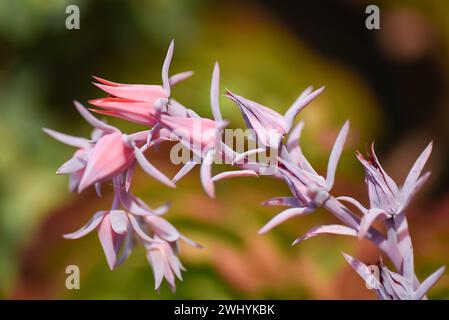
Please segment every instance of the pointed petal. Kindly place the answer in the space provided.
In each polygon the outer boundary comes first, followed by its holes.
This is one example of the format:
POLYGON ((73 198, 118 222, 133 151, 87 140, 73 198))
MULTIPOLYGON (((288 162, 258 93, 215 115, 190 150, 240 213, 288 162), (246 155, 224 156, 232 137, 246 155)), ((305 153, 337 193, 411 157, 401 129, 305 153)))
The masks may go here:
POLYGON ((211 86, 210 99, 211 107, 212 111, 215 121, 222 121, 223 119, 220 111, 219 100, 219 85, 220 71, 219 67, 218 62, 216 62, 213 70, 211 86))
POLYGON ((295 148, 299 147, 299 142, 300 138, 305 122, 302 120, 293 128, 288 136, 286 143, 287 150, 290 152, 295 148))
POLYGON ((91 114, 89 112, 82 104, 77 101, 73 101, 76 108, 81 115, 89 124, 98 129, 102 130, 107 133, 118 132, 120 131, 116 128, 112 126, 108 125, 102 121, 101 121, 96 118, 91 114))
POLYGON ((152 177, 168 186, 174 188, 176 187, 172 181, 166 176, 149 162, 143 154, 143 153, 139 148, 135 147, 134 149, 134 153, 137 161, 144 171, 152 177))
POLYGON ((432 151, 433 144, 434 143, 430 142, 415 162, 410 171, 404 183, 402 190, 403 196, 407 197, 412 191, 430 155, 432 151))
POLYGON ((110 81, 96 76, 92 76, 95 80, 103 84, 110 86, 122 86, 123 84, 110 81))
POLYGON ((96 193, 98 197, 102 197, 101 190, 101 184, 99 181, 98 183, 94 183, 96 184, 94 185, 96 193))
POLYGON ((173 86, 179 83, 192 76, 195 73, 192 71, 186 71, 184 72, 178 73, 174 75, 169 78, 169 85, 172 86, 173 86))
POLYGON ((267 150, 267 148, 265 147, 261 147, 263 148, 260 148, 249 150, 238 155, 233 161, 232 165, 239 164, 243 164, 243 162, 239 162, 243 159, 250 156, 255 155, 262 152, 266 152, 267 150))
POLYGON ((90 146, 89 142, 87 139, 69 135, 55 131, 51 129, 45 128, 41 129, 47 134, 58 141, 71 146, 82 149, 88 149, 90 146))
POLYGON ((287 132, 290 129, 297 114, 302 110, 313 100, 323 91, 325 87, 324 86, 311 93, 309 93, 311 89, 310 87, 305 90, 287 111, 285 115, 286 122, 288 123, 288 128, 287 132))
POLYGON ((258 175, 255 171, 251 170, 234 170, 236 171, 231 171, 223 172, 214 176, 212 179, 212 182, 220 181, 220 180, 237 177, 258 177, 258 175))
POLYGON ((168 211, 171 206, 171 202, 166 202, 165 204, 155 209, 151 210, 154 215, 162 215, 166 212, 168 211))
POLYGON ((135 217, 131 214, 129 214, 128 217, 129 220, 133 229, 139 237, 143 240, 148 242, 149 243, 154 243, 158 241, 154 239, 145 233, 140 224, 135 217))
POLYGON ((166 220, 160 217, 156 216, 147 216, 143 219, 150 225, 150 227, 153 231, 155 233, 161 238, 167 241, 172 242, 176 241, 179 237, 179 233, 175 227, 166 220))
POLYGON ((350 256, 345 253, 342 253, 344 257, 349 264, 366 283, 370 283, 371 287, 376 288, 380 288, 381 286, 378 280, 372 274, 369 268, 362 262, 357 259, 350 256))
POLYGON ((82 237, 94 230, 99 224, 101 221, 103 217, 107 212, 108 211, 99 211, 94 214, 94 215, 89 221, 87 224, 77 231, 72 233, 62 235, 66 239, 77 239, 82 237))
POLYGON ((125 234, 127 231, 127 226, 128 220, 125 211, 121 210, 111 210, 109 214, 112 229, 118 234, 125 234))
POLYGON ((123 190, 121 190, 119 194, 120 200, 120 202, 122 205, 126 210, 134 215, 143 216, 150 215, 154 214, 152 210, 141 201, 138 200, 142 200, 133 195, 123 190))
POLYGON ((274 197, 276 198, 272 198, 262 203, 262 205, 267 206, 293 206, 297 207, 301 206, 300 200, 299 202, 298 199, 294 197, 274 197))
POLYGON ((157 112, 155 110, 151 113, 139 110, 131 111, 107 110, 101 110, 97 109, 89 108, 89 110, 95 113, 103 115, 110 116, 143 125, 148 126, 152 126, 157 123, 157 121, 153 114, 157 112))
POLYGON ((202 185, 204 189, 209 196, 209 197, 213 198, 215 197, 214 186, 211 176, 212 165, 214 158, 215 154, 214 150, 209 150, 203 160, 200 169, 200 177, 202 185))
POLYGON ((197 163, 193 161, 190 161, 184 165, 183 166, 178 172, 172 180, 173 183, 177 183, 177 182, 194 168, 197 163))
POLYGON ((174 48, 174 40, 172 40, 170 44, 163 64, 162 71, 162 79, 164 91, 166 92, 167 96, 170 96, 170 88, 169 73, 169 69, 171 62, 172 57, 174 48))
POLYGON ((347 202, 355 206, 361 213, 366 214, 368 211, 359 201, 351 197, 343 196, 341 196, 336 198, 337 200, 347 202))
POLYGON ((56 174, 68 174, 76 172, 85 168, 86 164, 86 162, 81 160, 80 158, 75 155, 71 159, 66 162, 60 167, 57 169, 56 174))
POLYGON ((180 239, 187 243, 188 244, 194 247, 199 248, 205 248, 202 245, 194 241, 187 237, 182 234, 180 234, 180 239))
POLYGON ((304 235, 296 239, 292 244, 292 246, 300 242, 316 236, 322 234, 335 234, 339 235, 356 236, 358 232, 354 229, 346 226, 340 225, 321 225, 323 226, 318 226, 311 229, 304 235))
POLYGON ((380 218, 382 219, 386 219, 390 218, 390 215, 389 215, 382 210, 380 209, 374 208, 369 210, 368 210, 367 214, 366 214, 362 217, 359 229, 359 235, 358 233, 359 238, 363 238, 365 236, 369 229, 376 219, 380 218))
POLYGON ((109 214, 106 214, 103 218, 101 222, 98 227, 98 233, 99 239, 106 257, 106 259, 111 270, 116 266, 117 259, 117 255, 120 249, 121 244, 124 240, 124 236, 119 234, 115 233, 111 226, 111 223, 109 214))
POLYGON ((154 275, 155 281, 155 290, 157 290, 160 286, 162 282, 164 276, 166 263, 165 262, 164 256, 160 249, 156 247, 157 248, 150 247, 147 252, 147 258, 152 267, 154 275))
POLYGON ((314 211, 312 208, 306 207, 302 207, 298 208, 293 208, 287 209, 278 214, 273 218, 263 227, 259 230, 258 234, 263 234, 269 231, 280 224, 291 218, 308 214, 314 211))
POLYGON ((136 165, 136 164, 134 161, 127 170, 126 172, 125 183, 125 191, 128 192, 131 186, 132 180, 134 173, 136 165))
POLYGON ((415 292, 413 296, 413 299, 418 300, 422 299, 425 295, 436 283, 441 277, 443 274, 446 268, 445 266, 442 266, 428 277, 420 286, 415 292))
POLYGON ((349 121, 346 121, 339 133, 332 149, 329 159, 327 171, 326 181, 326 185, 329 191, 332 187, 334 182, 337 165, 343 149, 349 129, 349 121))

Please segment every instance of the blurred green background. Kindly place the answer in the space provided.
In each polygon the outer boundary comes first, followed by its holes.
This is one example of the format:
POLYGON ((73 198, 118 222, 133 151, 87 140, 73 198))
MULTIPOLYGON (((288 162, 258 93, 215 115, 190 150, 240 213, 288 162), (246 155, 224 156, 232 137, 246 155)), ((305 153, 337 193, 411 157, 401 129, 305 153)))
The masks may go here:
MULTIPOLYGON (((434 174, 408 212, 414 242, 417 275, 422 279, 442 264, 449 265, 449 191, 448 187, 449 113, 449 3, 444 0, 426 0, 374 1, 381 9, 381 29, 372 31, 365 29, 365 7, 373 1, 257 1, 155 0, 149 1, 0 0, 0 133, 2 148, 0 155, 0 298, 75 299, 200 299, 262 298, 285 299, 370 299, 375 297, 341 257, 342 250, 371 264, 378 260, 378 252, 370 243, 342 237, 322 236, 290 248, 291 241, 314 225, 337 221, 322 209, 307 217, 290 221, 265 236, 258 236, 257 231, 278 209, 259 206, 261 202, 271 197, 290 194, 285 184, 268 177, 227 180, 217 184, 217 200, 208 199, 200 185, 197 169, 180 182, 177 189, 169 190, 138 171, 132 190, 154 207, 172 199, 173 206, 166 217, 184 233, 205 246, 202 250, 181 246, 181 258, 188 270, 174 295, 164 284, 160 294, 153 291, 153 276, 141 246, 135 249, 129 261, 113 272, 109 271, 96 234, 75 241, 63 240, 61 234, 80 228, 95 210, 107 208, 111 200, 110 190, 99 200, 91 189, 80 195, 67 192, 67 177, 56 176, 55 171, 74 151, 44 135, 40 129, 45 126, 76 135, 88 135, 90 129, 71 105, 74 98, 82 102, 104 95, 90 83, 92 74, 122 83, 160 83, 160 68, 170 39, 176 40, 172 72, 195 70, 195 76, 174 89, 174 97, 203 116, 211 116, 208 93, 213 63, 219 60, 222 72, 221 89, 227 88, 283 112, 305 87, 326 85, 326 91, 299 116, 307 121, 301 144, 315 167, 324 172, 331 143, 345 119, 351 119, 350 137, 340 162, 334 194, 356 196, 367 202, 362 170, 352 152, 375 140, 382 163, 400 183, 416 157, 431 139, 436 143, 428 167, 434 174), (79 265, 81 272, 81 290, 65 290, 65 267, 71 264, 79 265), (70 4, 78 4, 81 14, 81 30, 67 30, 65 7, 70 4)), ((233 127, 243 127, 243 122, 236 106, 222 98, 222 113, 233 127)), ((429 298, 449 299, 449 277, 447 273, 430 293, 429 298)), ((167 148, 151 155, 156 164, 171 177, 177 170, 167 162, 167 148)), ((141 128, 116 120, 110 120, 126 132, 141 128)))

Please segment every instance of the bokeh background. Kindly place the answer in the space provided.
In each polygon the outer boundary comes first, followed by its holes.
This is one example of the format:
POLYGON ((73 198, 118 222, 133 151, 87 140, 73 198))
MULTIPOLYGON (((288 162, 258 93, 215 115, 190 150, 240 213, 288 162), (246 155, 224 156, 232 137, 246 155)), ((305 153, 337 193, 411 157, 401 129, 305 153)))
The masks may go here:
MULTIPOLYGON (((54 175, 56 170, 74 151, 44 135, 40 128, 45 126, 76 135, 88 135, 90 129, 71 105, 74 98, 83 102, 104 95, 91 84, 91 74, 124 83, 160 83, 160 68, 169 42, 173 37, 177 42, 171 71, 195 70, 195 77, 175 88, 174 94, 180 101, 203 115, 210 116, 208 92, 213 63, 219 60, 222 71, 221 89, 227 88, 284 112, 303 88, 326 85, 326 91, 299 116, 307 120, 302 145, 315 167, 324 172, 331 143, 345 119, 351 119, 350 137, 339 166, 334 195, 353 195, 367 201, 362 171, 353 154, 374 140, 382 162, 395 179, 401 182, 415 159, 429 141, 434 140, 434 151, 427 167, 434 173, 408 212, 414 241, 417 274, 422 279, 443 264, 449 265, 449 191, 448 187, 449 113, 449 4, 446 0, 349 1, 260 1, 154 0, 150 1, 0 0, 0 298, 77 299, 167 299, 269 298, 278 299, 369 299, 374 298, 340 255, 344 251, 368 263, 377 263, 379 253, 370 243, 344 237, 322 236, 290 248, 291 241, 314 225, 337 221, 322 209, 307 217, 290 221, 265 236, 257 236, 257 230, 277 212, 276 208, 261 207, 259 203, 271 197, 290 194, 284 184, 269 177, 228 180, 217 184, 217 199, 209 200, 199 184, 198 171, 193 171, 173 190, 163 187, 139 171, 132 190, 154 207, 172 199, 173 207, 166 215, 180 230, 206 247, 201 250, 182 246, 181 258, 188 270, 175 295, 164 285, 159 295, 153 291, 153 276, 141 248, 135 249, 128 262, 111 273, 108 268, 95 233, 76 241, 63 240, 61 234, 80 228, 94 211, 108 207, 111 200, 110 190, 99 200, 91 189, 80 195, 67 192, 67 177, 54 175), (380 6, 382 29, 371 31, 365 28, 365 6, 375 3, 380 6), (71 264, 79 265, 81 272, 81 290, 65 290, 65 267, 71 264), (67 30, 65 9, 68 4, 78 4, 81 12, 81 30, 67 30)), ((222 112, 234 128, 244 124, 237 107, 222 97, 222 112)), ((449 277, 447 273, 430 293, 429 298, 449 299, 449 277)), ((168 163, 163 147, 152 159, 168 175, 174 175, 176 168, 168 163)), ((139 127, 116 120, 109 120, 127 132, 139 127)))

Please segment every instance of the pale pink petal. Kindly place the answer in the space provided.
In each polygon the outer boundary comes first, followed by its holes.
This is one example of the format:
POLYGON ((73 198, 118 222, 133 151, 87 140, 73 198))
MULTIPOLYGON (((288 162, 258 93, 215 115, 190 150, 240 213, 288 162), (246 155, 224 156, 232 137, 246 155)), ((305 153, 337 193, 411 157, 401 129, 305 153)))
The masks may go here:
POLYGON ((223 172, 214 176, 211 180, 213 181, 211 182, 216 182, 225 179, 237 177, 258 177, 258 175, 255 171, 251 170, 234 170, 236 171, 231 171, 223 172))
POLYGON ((243 159, 250 156, 255 155, 262 152, 266 152, 267 150, 267 148, 265 147, 261 147, 263 148, 260 148, 249 150, 238 155, 237 155, 233 161, 232 165, 239 164, 243 164, 243 162, 239 162, 243 159))
POLYGON ((137 161, 144 171, 151 176, 157 180, 168 186, 172 188, 176 188, 175 184, 166 176, 149 162, 143 154, 143 153, 139 148, 135 147, 134 149, 134 153, 137 161))
POLYGON ((202 185, 204 189, 209 196, 209 197, 213 198, 215 197, 214 186, 211 176, 212 165, 215 154, 214 150, 209 150, 203 160, 200 169, 200 177, 202 185))
POLYGON ((302 206, 300 202, 297 198, 293 197, 276 197, 271 199, 270 199, 262 203, 262 205, 267 206, 293 206, 297 207, 302 206))
POLYGON ((311 229, 304 235, 296 239, 292 244, 292 246, 300 242, 316 236, 318 235, 325 234, 335 234, 339 235, 356 236, 358 232, 354 229, 346 226, 340 225, 321 225, 323 226, 318 226, 311 229))
POLYGON ((410 203, 416 193, 418 193, 429 178, 431 174, 431 172, 427 172, 422 176, 421 176, 413 187, 408 193, 402 203, 400 207, 397 211, 398 214, 403 213, 404 211, 410 203))
POLYGON ((108 211, 99 211, 94 214, 94 215, 89 221, 87 224, 77 231, 72 233, 62 235, 66 239, 77 239, 82 237, 94 230, 99 224, 101 221, 103 217, 108 211))
POLYGON ((180 233, 180 239, 187 243, 188 244, 194 247, 199 248, 205 248, 202 245, 192 240, 184 235, 180 233))
POLYGON ((60 167, 57 169, 56 174, 68 174, 76 172, 85 168, 86 164, 87 163, 75 155, 71 159, 66 162, 60 167))
POLYGON ((429 157, 432 151, 433 144, 434 143, 430 142, 415 162, 410 171, 404 183, 402 190, 402 194, 406 197, 411 193, 429 157))
POLYGON ((218 64, 216 61, 214 68, 212 76, 211 86, 210 99, 211 107, 212 111, 215 121, 222 121, 222 116, 220 111, 219 100, 219 87, 220 69, 218 64))
POLYGON ((68 145, 82 149, 87 149, 90 147, 89 142, 87 139, 73 136, 58 132, 51 129, 45 128, 41 129, 47 134, 58 141, 68 145))
POLYGON ((197 163, 193 161, 189 161, 189 162, 183 165, 183 166, 178 172, 172 180, 173 183, 177 183, 177 182, 194 168, 197 163))
POLYGON ((334 144, 329 158, 327 171, 326 182, 327 189, 330 190, 332 187, 334 182, 337 165, 343 149, 349 129, 349 121, 346 121, 339 133, 336 140, 334 144))
POLYGON ((152 214, 157 215, 162 215, 168 211, 168 210, 171 206, 171 202, 168 202, 163 205, 151 210, 152 214))
POLYGON ((128 231, 127 230, 128 219, 126 214, 125 211, 121 210, 111 210, 109 214, 112 229, 118 234, 124 234, 128 231))
POLYGON ((143 240, 148 242, 149 243, 153 243, 157 242, 157 241, 145 233, 145 232, 142 228, 139 222, 132 214, 129 214, 128 217, 129 220, 133 229, 139 237, 143 240))
POLYGON ((263 227, 259 230, 258 234, 264 234, 285 221, 294 217, 303 216, 308 214, 314 211, 314 209, 313 208, 305 207, 301 207, 299 208, 293 208, 287 209, 278 214, 273 218, 263 227))
POLYGON ((349 264, 366 283, 370 283, 373 288, 380 288, 381 286, 379 282, 372 274, 369 268, 362 262, 357 259, 350 256, 345 253, 342 253, 344 257, 349 264))
POLYGON ((287 150, 291 153, 294 149, 299 147, 299 142, 304 125, 305 124, 303 120, 302 120, 293 128, 288 136, 286 143, 287 150))
POLYGON ((112 228, 109 214, 105 214, 101 222, 98 227, 98 234, 100 242, 102 246, 109 266, 112 271, 116 265, 117 259, 117 255, 120 249, 122 243, 125 237, 114 232, 112 228))
POLYGON ((169 74, 169 70, 172 58, 174 47, 174 40, 172 40, 170 44, 163 64, 162 71, 162 76, 163 88, 167 96, 170 96, 170 87, 169 74))
POLYGON ((390 218, 390 215, 386 214, 384 210, 375 208, 372 208, 362 217, 359 229, 359 238, 363 238, 366 234, 375 220, 380 219, 386 219, 390 218))
POLYGON ((297 114, 302 110, 313 100, 324 90, 324 86, 311 93, 310 94, 311 89, 312 91, 311 86, 304 91, 287 111, 285 115, 285 118, 288 125, 287 128, 287 132, 291 127, 297 114))
POLYGON ((195 73, 192 71, 186 71, 174 75, 169 78, 169 83, 170 87, 175 85, 179 83, 192 76, 195 73))
POLYGON ((107 133, 119 132, 120 131, 116 128, 112 126, 108 125, 104 122, 99 120, 96 118, 91 114, 89 112, 82 104, 74 100, 74 104, 76 108, 83 118, 90 124, 94 127, 103 131, 107 133))
POLYGON ((158 216, 145 216, 145 220, 150 226, 151 230, 161 238, 167 241, 172 242, 173 242, 179 239, 179 234, 175 227, 166 220, 158 216))
POLYGON ((368 210, 357 200, 351 197, 343 196, 341 196, 336 198, 337 200, 347 202, 355 206, 358 210, 364 214, 366 214, 368 210))
POLYGON ((160 249, 156 247, 149 247, 151 248, 147 250, 147 258, 152 267, 154 275, 155 281, 155 290, 157 290, 160 286, 162 282, 165 272, 165 267, 166 265, 164 256, 160 249))
POLYGON ((76 172, 75 172, 70 175, 69 182, 69 191, 71 192, 75 192, 78 188, 80 182, 84 173, 84 169, 81 170, 76 172))
POLYGON ((419 287, 415 292, 413 295, 413 299, 417 300, 421 300, 425 295, 436 283, 441 277, 443 274, 446 268, 445 266, 442 266, 428 277, 419 287))
POLYGON ((371 145, 370 155, 376 164, 377 165, 377 169, 381 172, 382 177, 393 194, 395 195, 399 194, 399 190, 396 183, 394 181, 386 172, 381 165, 378 159, 374 149, 374 141, 371 145))
POLYGON ((94 184, 95 190, 98 197, 102 197, 101 188, 102 184, 99 182, 98 182, 94 184))
POLYGON ((243 97, 234 94, 229 91, 224 94, 238 105, 248 127, 254 129, 257 135, 257 137, 263 145, 277 149, 284 133, 285 135, 287 128, 287 124, 283 116, 275 111, 243 97))
POLYGON ((132 180, 134 173, 136 165, 136 164, 134 161, 127 170, 126 172, 125 183, 125 191, 128 192, 131 186, 132 180))

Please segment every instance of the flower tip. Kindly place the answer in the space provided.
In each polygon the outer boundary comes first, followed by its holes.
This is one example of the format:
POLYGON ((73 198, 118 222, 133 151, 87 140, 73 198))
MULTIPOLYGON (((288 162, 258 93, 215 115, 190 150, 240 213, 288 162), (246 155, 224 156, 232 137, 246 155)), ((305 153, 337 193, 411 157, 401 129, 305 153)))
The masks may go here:
POLYGON ((320 93, 324 91, 326 87, 327 86, 321 86, 318 90, 317 88, 317 92, 320 93))
POLYGON ((295 246, 296 244, 302 241, 302 237, 301 237, 299 238, 298 238, 294 241, 292 242, 291 247, 295 246))

